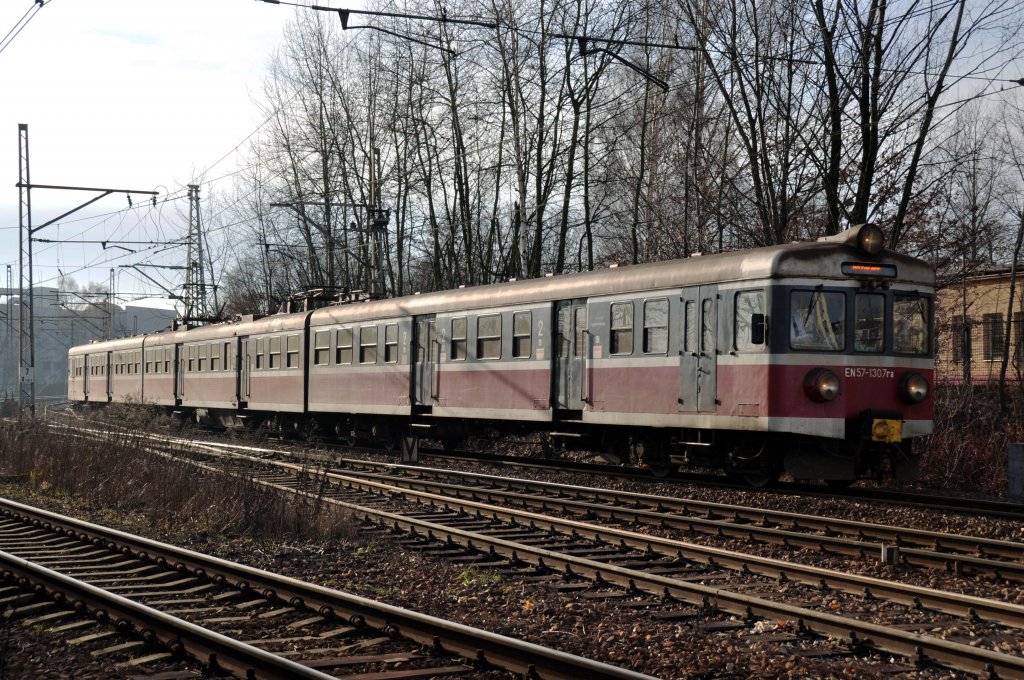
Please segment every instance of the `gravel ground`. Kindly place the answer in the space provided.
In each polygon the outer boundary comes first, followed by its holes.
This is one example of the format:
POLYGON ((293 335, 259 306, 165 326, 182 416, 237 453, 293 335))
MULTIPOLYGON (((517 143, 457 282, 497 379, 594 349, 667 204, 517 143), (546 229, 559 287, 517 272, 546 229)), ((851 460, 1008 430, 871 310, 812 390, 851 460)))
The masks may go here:
MULTIPOLYGON (((322 542, 257 541, 247 537, 197 534, 185 526, 154 526, 143 510, 91 506, 78 500, 28 488, 24 483, 10 481, 0 484, 0 494, 21 501, 347 591, 665 678, 831 677, 954 678, 966 676, 936 668, 914 669, 903 660, 875 654, 852 656, 841 642, 820 638, 798 638, 794 626, 764 620, 752 625, 732 625, 722 616, 671 621, 657 620, 644 612, 657 601, 619 598, 602 599, 586 593, 560 591, 552 584, 525 581, 445 563, 380 538, 339 540, 322 542)), ((13 625, 7 649, 22 651, 7 654, 9 677, 122 677, 97 669, 73 650, 29 627, 13 625), (39 675, 46 668, 58 669, 53 676, 39 675)))

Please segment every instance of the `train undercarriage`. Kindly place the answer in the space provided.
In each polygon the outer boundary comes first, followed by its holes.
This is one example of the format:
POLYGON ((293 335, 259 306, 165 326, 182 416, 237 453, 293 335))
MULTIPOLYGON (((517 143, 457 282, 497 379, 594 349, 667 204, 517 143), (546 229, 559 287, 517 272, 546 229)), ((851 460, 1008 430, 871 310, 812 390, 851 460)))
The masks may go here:
POLYGON ((471 438, 478 447, 513 438, 534 456, 553 458, 575 452, 617 465, 630 465, 645 468, 657 477, 666 477, 681 469, 714 469, 754 487, 765 486, 786 475, 795 480, 819 480, 839 489, 861 479, 909 481, 917 478, 917 463, 909 441, 875 442, 864 418, 849 421, 845 440, 781 433, 759 433, 717 430, 608 426, 596 426, 562 421, 544 427, 534 423, 432 418, 428 416, 400 417, 334 414, 243 413, 229 410, 176 408, 174 413, 203 425, 229 429, 263 430, 280 437, 312 437, 333 439, 346 444, 379 446, 389 451, 400 449, 404 439, 424 439, 437 442, 446 450, 462 449, 471 438))

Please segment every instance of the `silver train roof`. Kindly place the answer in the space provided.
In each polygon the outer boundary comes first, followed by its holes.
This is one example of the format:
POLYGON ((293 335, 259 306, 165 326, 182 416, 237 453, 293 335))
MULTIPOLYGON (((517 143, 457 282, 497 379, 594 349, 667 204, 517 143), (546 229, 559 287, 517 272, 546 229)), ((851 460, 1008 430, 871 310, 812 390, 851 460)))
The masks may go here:
MULTIPOLYGON (((584 272, 435 292, 375 301, 330 306, 310 312, 272 315, 255 321, 213 325, 185 331, 167 332, 147 336, 145 347, 302 329, 308 315, 310 326, 316 327, 356 321, 549 302, 555 300, 596 297, 699 285, 788 278, 839 280, 851 280, 841 270, 841 264, 849 262, 897 265, 897 277, 888 281, 933 289, 935 282, 934 270, 924 261, 886 249, 876 256, 867 258, 856 246, 855 228, 819 241, 803 242, 584 272)), ((82 346, 72 349, 71 355, 142 346, 141 337, 82 346)))

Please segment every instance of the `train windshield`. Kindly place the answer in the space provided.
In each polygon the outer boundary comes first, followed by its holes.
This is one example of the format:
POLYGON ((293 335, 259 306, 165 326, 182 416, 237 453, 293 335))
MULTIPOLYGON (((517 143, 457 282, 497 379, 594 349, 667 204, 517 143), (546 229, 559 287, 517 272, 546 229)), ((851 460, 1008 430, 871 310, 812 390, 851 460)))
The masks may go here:
POLYGON ((928 298, 915 295, 895 295, 893 302, 893 346, 894 352, 902 354, 927 355, 929 351, 929 331, 930 307, 928 298))
POLYGON ((882 353, 885 348, 885 295, 877 293, 857 293, 855 297, 854 351, 859 352, 865 352, 882 353))
POLYGON ((815 291, 792 291, 790 301, 790 344, 793 349, 809 350, 842 351, 845 347, 845 319, 846 313, 845 294, 840 292, 815 291))
POLYGON ((847 351, 848 345, 852 352, 881 354, 886 353, 927 357, 931 350, 931 298, 914 292, 855 291, 852 295, 846 292, 819 288, 814 290, 792 290, 789 299, 789 323, 790 347, 794 350, 836 352, 847 351))

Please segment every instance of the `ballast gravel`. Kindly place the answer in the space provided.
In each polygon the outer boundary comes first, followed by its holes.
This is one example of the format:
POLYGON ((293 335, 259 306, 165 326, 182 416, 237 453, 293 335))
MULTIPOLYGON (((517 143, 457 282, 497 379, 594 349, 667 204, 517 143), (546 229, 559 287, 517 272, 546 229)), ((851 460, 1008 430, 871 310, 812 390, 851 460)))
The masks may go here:
MULTIPOLYGON (((591 591, 561 591, 553 582, 534 582, 458 565, 421 554, 380 536, 317 541, 257 540, 250 537, 200 533, 186 523, 174 526, 155 525, 144 508, 97 507, 81 500, 33 489, 25 481, 0 483, 0 494, 29 504, 306 580, 663 678, 955 678, 970 676, 936 667, 916 667, 904 658, 852 650, 844 641, 799 635, 794 624, 774 621, 739 622, 720 614, 664 620, 653 617, 650 611, 667 609, 657 599, 625 597, 613 592, 606 598, 591 591)), ((140 672, 98 668, 57 638, 16 623, 8 627, 6 662, 9 677, 128 677, 140 672)), ((507 674, 483 673, 477 677, 498 678, 507 674)), ((562 473, 557 481, 577 483, 570 480, 562 473)), ((659 493, 646 484, 645 492, 659 493)))

